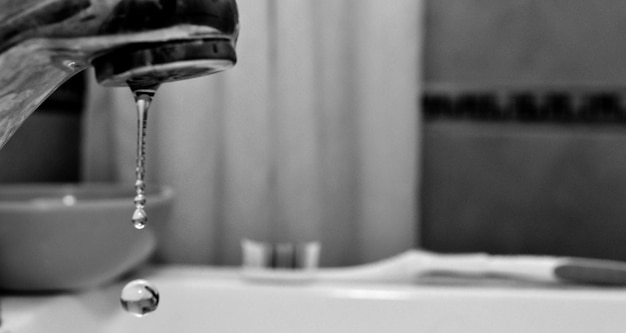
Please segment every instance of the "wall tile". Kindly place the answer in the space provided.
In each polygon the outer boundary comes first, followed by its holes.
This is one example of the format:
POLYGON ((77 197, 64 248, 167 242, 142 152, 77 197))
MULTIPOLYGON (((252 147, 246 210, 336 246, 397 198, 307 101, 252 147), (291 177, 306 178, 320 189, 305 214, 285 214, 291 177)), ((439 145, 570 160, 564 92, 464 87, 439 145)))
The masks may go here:
POLYGON ((427 7, 425 57, 425 78, 428 83, 470 83, 474 84, 505 83, 535 83, 542 84, 565 83, 594 83, 618 85, 626 82, 626 66, 623 61, 626 50, 626 2, 618 0, 605 0, 601 3, 583 0, 430 0, 427 7))

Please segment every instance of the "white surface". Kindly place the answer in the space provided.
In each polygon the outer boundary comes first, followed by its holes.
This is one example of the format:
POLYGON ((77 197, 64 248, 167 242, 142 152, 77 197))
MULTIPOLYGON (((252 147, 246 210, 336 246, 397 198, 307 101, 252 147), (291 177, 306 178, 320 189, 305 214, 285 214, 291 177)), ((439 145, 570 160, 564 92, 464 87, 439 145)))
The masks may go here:
POLYGON ((39 297, 2 297, 1 312, 3 321, 0 333, 104 333, 149 332, 153 333, 234 332, 361 332, 427 332, 431 333, 450 332, 521 332, 617 332, 626 327, 626 289, 551 288, 535 286, 491 285, 486 284, 469 286, 435 285, 295 283, 270 284, 244 280, 234 271, 194 267, 160 267, 141 272, 138 277, 147 279, 156 285, 161 295, 161 302, 157 311, 143 318, 136 318, 124 312, 119 303, 120 292, 126 280, 118 284, 80 294, 39 297))

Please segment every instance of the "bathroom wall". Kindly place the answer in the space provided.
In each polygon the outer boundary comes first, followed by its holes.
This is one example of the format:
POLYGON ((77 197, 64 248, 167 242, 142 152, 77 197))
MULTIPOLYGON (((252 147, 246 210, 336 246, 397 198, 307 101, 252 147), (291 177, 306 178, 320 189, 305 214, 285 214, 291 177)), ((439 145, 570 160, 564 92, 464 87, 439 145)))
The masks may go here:
POLYGON ((510 84, 585 83, 612 84, 621 85, 626 79, 626 67, 623 60, 626 53, 626 44, 623 40, 626 29, 626 2, 618 0, 604 0, 600 3, 584 0, 428 0, 427 5, 425 47, 425 81, 430 84, 482 84, 501 83, 510 84))
MULTIPOLYGON (((529 121, 514 117, 445 117, 426 119, 423 128, 424 146, 422 200, 422 246, 443 252, 472 251, 573 255, 626 260, 626 220, 626 130, 623 123, 585 120, 581 112, 573 111, 574 121, 565 122, 540 114, 529 121)), ((547 95, 562 95, 567 103, 575 104, 591 95, 608 93, 617 98, 617 119, 626 115, 622 87, 626 81, 626 42, 623 37, 626 30, 626 3, 618 0, 606 0, 601 3, 582 0, 430 0, 427 7, 427 32, 425 40, 425 78, 427 95, 437 95, 453 101, 462 95, 482 94, 494 97, 502 114, 508 112, 506 102, 511 95, 525 94, 538 103, 547 95)))

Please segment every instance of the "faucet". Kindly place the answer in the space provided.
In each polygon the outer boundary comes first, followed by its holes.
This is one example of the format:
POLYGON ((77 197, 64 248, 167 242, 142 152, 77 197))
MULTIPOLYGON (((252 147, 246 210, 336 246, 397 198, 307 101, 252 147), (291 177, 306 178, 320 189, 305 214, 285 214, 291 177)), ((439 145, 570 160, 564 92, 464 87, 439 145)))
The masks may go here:
POLYGON ((98 83, 105 86, 130 86, 134 88, 155 88, 162 83, 212 74, 232 67, 236 62, 235 47, 239 31, 238 14, 236 0, 0 0, 0 149, 33 111, 65 81, 93 65, 98 83))

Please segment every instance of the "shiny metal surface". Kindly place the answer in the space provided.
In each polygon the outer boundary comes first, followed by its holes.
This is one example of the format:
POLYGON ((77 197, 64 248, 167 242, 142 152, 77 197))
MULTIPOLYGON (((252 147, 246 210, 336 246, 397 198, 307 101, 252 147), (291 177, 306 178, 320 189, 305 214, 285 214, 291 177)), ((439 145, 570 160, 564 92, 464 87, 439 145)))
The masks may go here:
POLYGON ((7 141, 27 117, 57 88, 70 77, 95 64, 99 83, 110 86, 120 86, 129 83, 154 85, 159 83, 211 74, 231 67, 236 62, 235 45, 239 30, 237 6, 234 0, 61 0, 0 0, 0 148, 7 141), (153 64, 150 59, 158 59, 159 63, 153 64))

